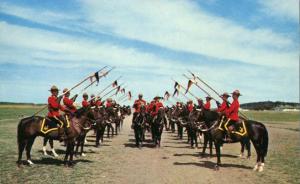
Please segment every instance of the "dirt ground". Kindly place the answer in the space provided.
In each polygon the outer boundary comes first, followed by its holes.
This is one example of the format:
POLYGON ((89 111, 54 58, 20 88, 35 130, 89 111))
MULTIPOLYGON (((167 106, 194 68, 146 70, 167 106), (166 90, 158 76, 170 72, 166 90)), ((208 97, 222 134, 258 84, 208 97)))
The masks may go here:
MULTIPOLYGON (((43 180, 50 183, 142 183, 203 183, 207 184, 212 183, 257 183, 259 180, 262 183, 291 183, 289 180, 290 173, 281 172, 278 165, 269 166, 268 156, 266 162, 265 171, 261 173, 255 172, 252 169, 255 164, 256 155, 252 146, 252 156, 250 160, 239 158, 240 148, 240 144, 230 144, 224 145, 222 152, 222 166, 218 172, 213 169, 216 161, 216 157, 210 158, 200 158, 199 153, 202 149, 202 144, 199 145, 200 149, 191 149, 185 136, 183 140, 179 140, 175 133, 164 131, 162 138, 162 144, 161 148, 155 148, 150 140, 150 134, 148 133, 146 138, 147 140, 142 149, 135 148, 133 130, 130 129, 131 117, 126 117, 124 126, 120 134, 110 139, 105 138, 103 145, 99 148, 94 147, 94 138, 92 131, 88 135, 85 149, 86 157, 75 158, 76 164, 74 168, 65 168, 62 164, 64 149, 58 142, 55 142, 55 147, 60 158, 54 158, 51 156, 43 156, 41 151, 42 145, 42 138, 37 138, 32 151, 35 164, 33 167, 24 166, 21 170, 15 170, 12 162, 9 167, 4 178, 11 178, 8 180, 2 180, 2 183, 39 183, 43 180), (39 176, 39 171, 43 171, 39 176), (41 177, 38 179, 31 179, 41 177)), ((272 124, 269 128, 271 143, 279 135, 285 134, 293 137, 294 139, 298 137, 299 132, 286 129, 282 129, 282 125, 272 124)), ((274 146, 270 146, 269 152, 273 153, 274 146)), ((14 161, 17 155, 13 155, 14 161)), ((277 149, 283 149, 277 146, 277 149)), ((273 160, 277 159, 272 156, 273 160)), ((290 125, 295 127, 295 124, 290 125)))

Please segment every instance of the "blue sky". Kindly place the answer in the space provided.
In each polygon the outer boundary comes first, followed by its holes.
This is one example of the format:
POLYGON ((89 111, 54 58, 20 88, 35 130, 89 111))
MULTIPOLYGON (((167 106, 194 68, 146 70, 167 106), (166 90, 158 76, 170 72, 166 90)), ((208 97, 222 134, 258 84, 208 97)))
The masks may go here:
MULTIPOLYGON (((106 65, 118 67, 108 77, 102 80, 99 86, 94 86, 86 92, 94 94, 120 75, 135 97, 139 93, 143 93, 147 101, 156 95, 162 95, 167 90, 173 92, 172 77, 186 86, 187 80, 181 75, 189 69, 195 72, 220 92, 229 91, 239 89, 243 95, 240 99, 241 103, 266 100, 299 102, 299 31, 298 22, 299 0, 244 0, 240 1, 232 0, 175 1, 159 0, 152 1, 126 0, 83 0, 69 1, 53 0, 49 1, 27 0, 0 1, 0 101, 45 103, 49 94, 48 90, 52 84, 57 84, 60 88, 69 87, 96 70, 106 65)), ((207 96, 193 85, 191 91, 201 98, 207 96)))

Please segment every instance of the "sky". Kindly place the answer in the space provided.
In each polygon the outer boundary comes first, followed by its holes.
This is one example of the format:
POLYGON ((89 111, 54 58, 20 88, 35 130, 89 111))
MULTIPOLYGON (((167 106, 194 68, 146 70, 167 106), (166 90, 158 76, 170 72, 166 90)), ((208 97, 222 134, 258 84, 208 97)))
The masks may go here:
MULTIPOLYGON (((0 101, 46 103, 50 87, 55 84, 61 89, 71 87, 81 80, 104 66, 116 67, 106 78, 102 78, 98 86, 93 86, 86 91, 90 94, 97 93, 116 78, 122 76, 120 83, 126 83, 126 90, 131 90, 134 99, 139 93, 143 93, 146 100, 151 100, 155 95, 163 96, 166 90, 173 94, 174 79, 186 87, 187 79, 183 77, 184 73, 188 75, 187 71, 191 70, 220 93, 233 91, 238 88, 242 95, 240 99, 241 103, 270 100, 277 101, 299 102, 299 0, 200 0, 196 1, 162 0, 145 1, 135 0, 43 0, 1 0, 0 5, 0 101)), ((192 85, 191 92, 200 98, 205 98, 206 94, 196 87, 192 85)), ((217 98, 215 94, 204 85, 199 83, 201 87, 205 88, 211 95, 217 98)), ((81 93, 80 87, 71 93, 81 93)), ((178 96, 182 101, 186 99, 182 96, 178 96)), ((187 94, 188 98, 194 99, 191 95, 187 94)))

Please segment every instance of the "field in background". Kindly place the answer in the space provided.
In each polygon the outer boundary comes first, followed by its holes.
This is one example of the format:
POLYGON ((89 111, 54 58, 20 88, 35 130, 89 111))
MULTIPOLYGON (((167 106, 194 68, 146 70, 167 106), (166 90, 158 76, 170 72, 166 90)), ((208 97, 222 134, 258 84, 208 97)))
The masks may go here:
MULTIPOLYGON (((129 130, 121 135, 113 139, 105 139, 105 146, 99 149, 94 148, 91 142, 86 149, 88 152, 88 156, 74 159, 79 161, 73 169, 65 168, 61 165, 62 156, 58 159, 41 156, 41 138, 37 139, 33 148, 32 153, 33 160, 36 164, 35 166, 18 169, 15 164, 17 158, 16 129, 19 117, 23 115, 27 116, 32 114, 40 108, 40 106, 16 105, 0 105, 0 142, 1 146, 0 153, 0 183, 73 183, 74 179, 78 183, 83 182, 112 183, 117 182, 122 183, 122 177, 129 178, 140 177, 141 179, 149 176, 135 176, 134 170, 140 170, 148 166, 138 165, 140 159, 131 157, 145 156, 152 160, 147 163, 151 169, 152 167, 151 163, 161 162, 162 169, 167 171, 163 173, 168 180, 164 183, 185 181, 180 179, 185 176, 192 182, 193 176, 201 182, 201 178, 212 176, 220 179, 220 181, 236 183, 237 179, 231 178, 240 178, 241 183, 299 183, 300 177, 299 120, 300 116, 299 112, 252 111, 243 112, 249 117, 265 123, 269 131, 270 142, 268 155, 266 159, 266 164, 265 171, 261 173, 252 172, 251 168, 255 162, 256 154, 252 146, 252 157, 250 161, 246 160, 241 160, 235 157, 239 149, 239 144, 225 145, 222 152, 229 156, 222 158, 223 163, 228 164, 217 174, 212 168, 216 158, 206 161, 209 165, 202 165, 199 161, 198 154, 199 150, 190 149, 186 143, 186 140, 182 141, 170 139, 174 136, 164 132, 164 137, 162 141, 163 147, 160 151, 153 148, 146 148, 142 150, 128 148, 123 145, 128 145, 132 135, 128 141, 128 135, 133 133, 129 130), (157 152, 164 155, 162 158, 154 157, 157 152), (127 173, 129 169, 133 169, 132 175, 127 173), (179 174, 172 173, 178 169, 179 174), (192 176, 191 177, 191 173, 196 173, 192 176)), ((58 153, 62 155, 64 147, 59 146, 58 153)), ((213 179, 210 183, 215 183, 213 179)), ((131 122, 128 118, 127 123, 131 122)), ((149 173, 153 173, 149 169, 149 173)))

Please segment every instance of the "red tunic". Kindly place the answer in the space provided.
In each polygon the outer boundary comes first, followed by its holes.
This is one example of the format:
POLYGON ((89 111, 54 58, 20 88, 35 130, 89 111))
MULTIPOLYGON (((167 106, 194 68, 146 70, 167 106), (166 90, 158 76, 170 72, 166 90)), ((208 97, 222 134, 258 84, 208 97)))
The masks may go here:
POLYGON ((162 107, 163 108, 164 107, 162 103, 160 102, 156 102, 155 105, 155 109, 152 110, 151 115, 154 116, 158 114, 158 110, 162 107))
POLYGON ((113 106, 112 105, 112 103, 108 101, 106 103, 106 108, 113 106))
POLYGON ((240 107, 238 100, 234 100, 228 109, 225 111, 228 116, 228 118, 232 120, 237 121, 239 120, 238 111, 239 113, 239 105, 240 107))
POLYGON ((101 100, 97 100, 96 103, 96 107, 100 107, 102 104, 101 100))
POLYGON ((147 112, 150 113, 153 111, 153 106, 154 108, 155 101, 151 101, 151 102, 147 107, 147 112))
POLYGON ((82 107, 87 107, 91 104, 86 100, 83 100, 82 103, 82 107))
POLYGON ((193 110, 194 105, 192 104, 188 104, 187 107, 188 111, 190 112, 194 111, 193 110))
POLYGON ((77 109, 76 108, 74 105, 74 104, 73 100, 69 99, 68 97, 64 97, 63 100, 63 102, 66 108, 70 110, 70 111, 74 113, 77 109))
POLYGON ((227 110, 228 109, 227 105, 227 101, 223 101, 221 105, 217 110, 217 112, 223 112, 227 110))
POLYGON ((141 100, 139 99, 137 100, 135 100, 134 105, 133 105, 135 109, 135 112, 140 112, 140 109, 142 105, 146 106, 146 101, 142 99, 141 100))
POLYGON ((210 101, 208 101, 204 104, 203 108, 204 106, 204 109, 209 110, 210 110, 211 104, 210 106, 210 101))
POLYGON ((63 110, 65 110, 63 106, 60 105, 57 101, 57 97, 52 95, 52 97, 51 95, 48 99, 48 117, 51 117, 60 116, 59 110, 65 111, 63 110))

